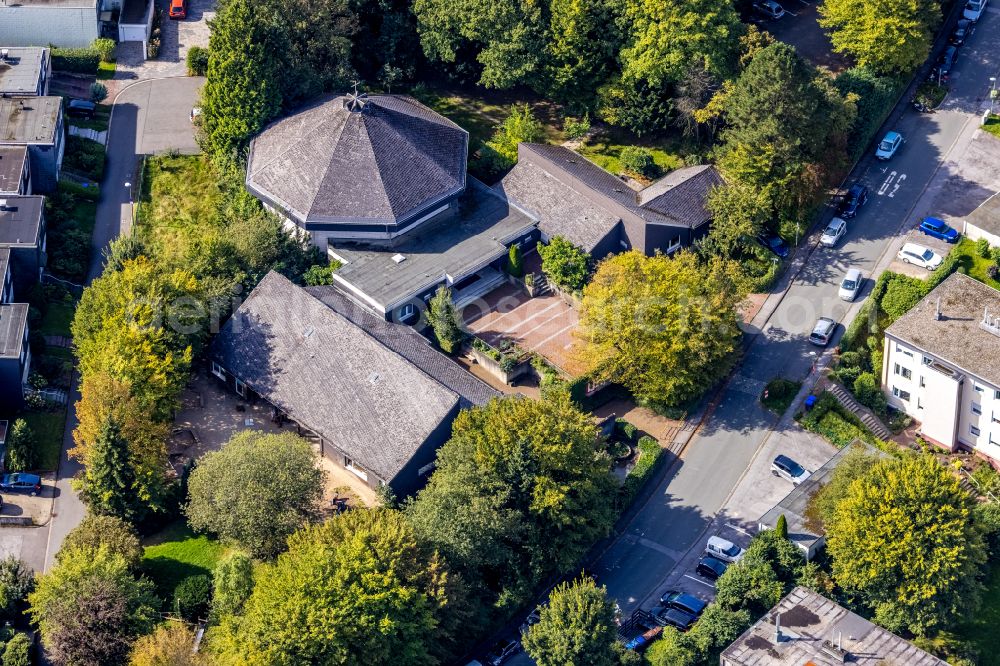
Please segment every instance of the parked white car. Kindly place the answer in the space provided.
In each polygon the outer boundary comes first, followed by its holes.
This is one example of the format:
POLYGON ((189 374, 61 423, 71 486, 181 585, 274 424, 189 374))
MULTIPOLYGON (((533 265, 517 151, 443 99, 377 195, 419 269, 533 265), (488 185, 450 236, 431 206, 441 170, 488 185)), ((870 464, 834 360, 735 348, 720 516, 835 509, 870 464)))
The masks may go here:
POLYGON ((737 562, 744 556, 745 550, 732 542, 723 538, 716 536, 709 537, 709 539, 704 552, 707 554, 727 562, 737 562))
POLYGON ((963 17, 971 21, 976 22, 980 19, 988 3, 988 0, 968 0, 963 11, 963 17))
POLYGON ((893 131, 889 131, 878 145, 874 156, 879 160, 886 161, 892 158, 900 148, 904 142, 904 138, 900 133, 893 131))
POLYGON ((772 474, 791 482, 795 485, 799 485, 811 476, 811 472, 803 468, 794 461, 786 456, 782 455, 778 455, 773 461, 771 467, 772 474))
POLYGON ((822 235, 820 241, 821 245, 828 247, 834 247, 842 237, 846 234, 847 228, 847 222, 839 217, 834 217, 827 226, 822 235))
POLYGON ((914 243, 906 243, 897 254, 897 258, 904 263, 919 266, 931 271, 939 267, 943 261, 942 257, 930 249, 914 243))
POLYGON ((848 269, 841 283, 838 294, 840 299, 850 302, 854 301, 860 291, 864 281, 862 272, 858 269, 848 269))

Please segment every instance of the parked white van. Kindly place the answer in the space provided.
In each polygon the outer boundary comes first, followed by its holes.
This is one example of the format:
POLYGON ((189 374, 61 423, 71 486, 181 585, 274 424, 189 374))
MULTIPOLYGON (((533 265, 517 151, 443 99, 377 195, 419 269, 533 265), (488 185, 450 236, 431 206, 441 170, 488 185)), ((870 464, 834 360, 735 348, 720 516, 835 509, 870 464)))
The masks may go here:
POLYGON ((709 538, 705 551, 705 553, 727 562, 736 562, 740 560, 745 553, 744 549, 731 542, 721 537, 714 536, 709 538))

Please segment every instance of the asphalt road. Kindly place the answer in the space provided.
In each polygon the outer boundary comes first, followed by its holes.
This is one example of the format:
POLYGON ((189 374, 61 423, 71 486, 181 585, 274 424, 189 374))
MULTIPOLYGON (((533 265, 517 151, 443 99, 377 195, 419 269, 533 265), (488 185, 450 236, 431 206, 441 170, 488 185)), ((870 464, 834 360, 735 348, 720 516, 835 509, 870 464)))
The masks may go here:
MULTIPOLYGON (((856 219, 849 222, 849 231, 836 249, 816 249, 748 350, 739 372, 722 392, 718 404, 677 463, 622 536, 603 554, 594 570, 627 615, 636 608, 648 606, 684 552, 700 540, 747 469, 756 452, 771 434, 778 419, 761 407, 757 399, 765 382, 778 375, 801 380, 809 373, 818 349, 806 341, 818 316, 828 316, 845 323, 855 315, 863 299, 851 305, 838 299, 839 282, 848 267, 860 268, 869 279, 898 248, 898 234, 916 224, 919 215, 930 213, 920 199, 947 156, 962 147, 961 139, 976 128, 981 99, 987 95, 990 76, 997 76, 1000 48, 1000 9, 991 6, 963 50, 951 79, 951 93, 939 112, 925 116, 908 110, 892 128, 903 133, 908 142, 890 163, 879 164, 865 160, 855 176, 871 188, 873 196, 856 219)), ((868 279, 863 296, 869 292, 873 281, 868 279)), ((969 201, 970 211, 980 201, 969 201)))

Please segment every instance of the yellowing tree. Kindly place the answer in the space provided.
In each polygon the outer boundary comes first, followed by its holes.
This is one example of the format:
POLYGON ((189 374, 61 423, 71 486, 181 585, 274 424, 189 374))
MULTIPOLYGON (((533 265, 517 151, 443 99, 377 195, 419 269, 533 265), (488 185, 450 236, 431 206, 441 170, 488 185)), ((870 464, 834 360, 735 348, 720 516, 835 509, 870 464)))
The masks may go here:
POLYGON ((866 474, 853 482, 827 522, 828 550, 833 559, 833 574, 837 583, 850 593, 856 595, 874 611, 876 621, 892 631, 905 629, 918 634, 947 626, 976 608, 981 588, 979 581, 986 555, 984 541, 973 517, 973 498, 959 486, 958 478, 929 455, 882 460, 866 474))
POLYGON ((939 3, 932 0, 884 0, 877 2, 862 0, 825 0, 819 7, 820 25, 829 31, 834 50, 852 56, 860 66, 868 66, 881 73, 903 73, 913 70, 926 59, 933 41, 933 32, 941 18, 939 3))
POLYGON ((585 288, 580 317, 580 334, 584 343, 581 355, 599 379, 620 383, 641 399, 657 404, 676 405, 698 396, 726 373, 731 366, 739 339, 735 306, 739 295, 726 273, 726 264, 716 259, 704 267, 691 252, 681 252, 670 257, 659 255, 650 257, 633 250, 602 261, 590 285, 585 288))

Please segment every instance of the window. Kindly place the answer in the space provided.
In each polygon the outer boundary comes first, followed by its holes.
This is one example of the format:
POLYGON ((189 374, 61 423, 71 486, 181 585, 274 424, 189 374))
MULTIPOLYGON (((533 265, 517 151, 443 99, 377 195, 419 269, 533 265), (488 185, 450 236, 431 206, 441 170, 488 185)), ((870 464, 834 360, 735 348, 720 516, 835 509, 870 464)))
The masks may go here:
POLYGON ((978 384, 974 384, 974 390, 979 393, 983 393, 984 392, 984 388, 978 384))
POLYGON ((900 375, 907 379, 912 379, 912 372, 908 368, 901 366, 897 363, 895 367, 894 371, 896 375, 900 375))
POLYGON ((225 371, 221 365, 215 362, 212 362, 212 374, 224 381, 226 378, 225 371))
POLYGON ((922 410, 923 409, 922 402, 921 398, 918 396, 917 404, 917 408, 918 410, 922 410))
POLYGON ((424 476, 428 474, 435 469, 436 463, 432 461, 432 462, 425 465, 418 469, 418 476, 424 476))
POLYGON ((904 401, 910 401, 910 392, 902 390, 894 386, 892 390, 893 395, 904 401))
POLYGON ((926 356, 924 356, 922 360, 924 365, 930 366, 933 362, 933 359, 930 358, 926 356))
POLYGON ((673 252, 680 248, 681 244, 681 237, 677 236, 669 242, 667 249, 668 254, 673 252))
POLYGON ((995 390, 995 394, 994 398, 997 400, 1000 400, 1000 390, 995 390))
POLYGON ((1000 423, 1000 413, 999 415, 997 411, 993 411, 995 412, 992 412, 992 421, 995 423, 1000 423))
POLYGON ((973 414, 980 415, 982 414, 981 405, 978 403, 973 402, 971 405, 971 410, 973 414))
POLYGON ((900 345, 897 342, 896 347, 896 351, 901 353, 911 358, 913 357, 913 352, 910 351, 904 348, 900 345))
POLYGON ((345 468, 350 471, 363 480, 367 482, 368 478, 367 472, 362 468, 355 463, 352 459, 345 457, 345 468))
POLYGON ((237 378, 235 381, 235 389, 236 393, 242 397, 246 397, 246 387, 245 383, 237 378))
POLYGON ((970 432, 973 436, 977 436, 977 438, 980 434, 980 430, 977 426, 973 425, 970 425, 970 432))
POLYGON ((925 380, 924 376, 921 375, 919 378, 919 385, 921 388, 925 387, 925 380))
POLYGON ((407 303, 398 309, 398 317, 400 321, 405 321, 410 319, 414 317, 416 313, 416 307, 411 303, 407 303))

